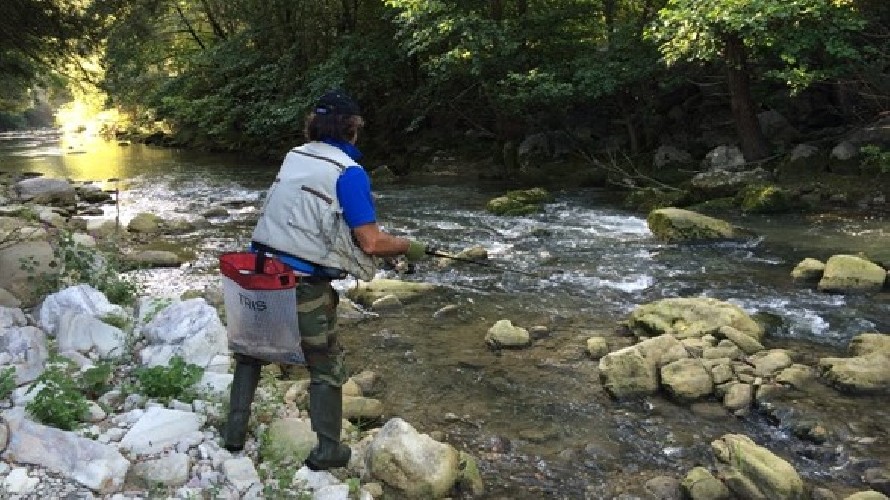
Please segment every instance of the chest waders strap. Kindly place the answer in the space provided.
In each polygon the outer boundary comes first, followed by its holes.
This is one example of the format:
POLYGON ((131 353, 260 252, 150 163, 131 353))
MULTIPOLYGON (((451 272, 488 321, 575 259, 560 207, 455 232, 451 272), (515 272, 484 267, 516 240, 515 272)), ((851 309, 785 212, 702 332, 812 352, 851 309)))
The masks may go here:
POLYGON ((322 161, 335 165, 341 172, 347 168, 346 166, 332 159, 326 157, 305 152, 294 148, 291 152, 322 161))

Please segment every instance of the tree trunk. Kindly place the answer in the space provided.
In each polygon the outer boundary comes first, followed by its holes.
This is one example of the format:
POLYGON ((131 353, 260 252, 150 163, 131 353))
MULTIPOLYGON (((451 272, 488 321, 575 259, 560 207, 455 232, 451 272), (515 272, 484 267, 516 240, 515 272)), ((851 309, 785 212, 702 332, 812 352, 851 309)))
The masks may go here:
POLYGON ((757 117, 757 113, 750 89, 750 82, 745 49, 742 40, 735 36, 730 36, 725 39, 725 54, 727 66, 728 85, 731 98, 731 105, 742 152, 747 161, 756 161, 769 156, 769 148, 761 130, 757 117))

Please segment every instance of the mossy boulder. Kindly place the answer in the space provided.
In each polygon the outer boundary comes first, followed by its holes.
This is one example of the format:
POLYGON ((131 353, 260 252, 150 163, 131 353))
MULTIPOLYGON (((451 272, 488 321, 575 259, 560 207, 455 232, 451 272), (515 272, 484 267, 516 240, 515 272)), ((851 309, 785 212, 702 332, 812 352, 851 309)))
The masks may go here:
POLYGON ((743 188, 738 194, 739 204, 743 211, 754 213, 780 213, 789 211, 792 207, 792 203, 791 196, 788 191, 775 185, 770 184, 766 185, 756 185, 743 188))
POLYGON ((740 232, 728 222, 691 211, 677 208, 665 208, 651 211, 647 218, 647 223, 651 232, 658 238, 668 242, 682 242, 716 240, 732 239, 740 236, 740 232))
POLYGON ((890 393, 890 335, 875 333, 865 333, 853 338, 849 346, 849 352, 855 356, 848 358, 822 358, 819 362, 819 369, 823 378, 833 385, 845 392, 858 394, 863 393, 890 393))
POLYGON ((722 476, 729 489, 739 498, 759 498, 781 500, 797 500, 805 498, 804 484, 796 470, 786 461, 765 448, 758 445, 746 435, 728 434, 710 444, 718 461, 725 465, 722 476))
POLYGON ((833 255, 826 263, 824 272, 817 288, 822 291, 844 293, 867 292, 877 292, 881 290, 887 278, 887 271, 880 266, 861 257, 853 255, 833 255))
POLYGON ((128 223, 127 228, 130 232, 147 234, 151 234, 159 232, 163 223, 163 219, 156 215, 149 213, 139 213, 128 223))
POLYGON ((679 339, 700 338, 706 335, 725 336, 720 334, 721 327, 730 326, 740 333, 748 336, 757 341, 761 340, 764 334, 764 328, 737 305, 711 298, 667 298, 637 307, 628 317, 627 326, 639 337, 650 337, 669 334, 679 339))
POLYGON ((817 282, 822 278, 825 268, 825 263, 813 258, 805 258, 792 270, 791 275, 795 281, 813 282, 817 282))
POLYGON ((490 212, 496 215, 524 215, 539 212, 542 204, 552 200, 551 194, 543 188, 531 188, 533 189, 511 191, 502 196, 494 198, 488 202, 486 209, 490 212))

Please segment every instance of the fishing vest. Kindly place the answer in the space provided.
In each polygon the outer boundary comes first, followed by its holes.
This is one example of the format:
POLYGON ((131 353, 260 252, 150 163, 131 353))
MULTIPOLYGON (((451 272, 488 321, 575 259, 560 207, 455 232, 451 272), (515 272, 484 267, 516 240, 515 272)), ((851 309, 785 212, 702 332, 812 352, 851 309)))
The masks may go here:
POLYGON ((360 280, 372 280, 379 266, 375 258, 363 252, 357 245, 351 230, 346 223, 336 192, 337 179, 347 166, 355 165, 354 161, 337 147, 321 142, 311 142, 292 150, 287 154, 276 178, 269 190, 258 222, 253 232, 252 240, 320 266, 342 269, 360 280))

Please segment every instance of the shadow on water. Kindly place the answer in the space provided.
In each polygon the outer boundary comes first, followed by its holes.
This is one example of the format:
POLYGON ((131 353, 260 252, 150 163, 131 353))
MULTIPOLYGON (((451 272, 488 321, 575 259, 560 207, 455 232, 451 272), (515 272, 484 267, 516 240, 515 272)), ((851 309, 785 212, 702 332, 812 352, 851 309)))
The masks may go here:
MULTIPOLYGON (((595 362, 585 354, 586 338, 603 334, 613 349, 632 343, 615 328, 635 306, 665 297, 708 296, 737 303, 750 313, 767 312, 779 319, 769 346, 790 348, 801 362, 812 365, 820 356, 838 356, 851 337, 864 331, 890 332, 890 301, 886 295, 866 297, 825 295, 791 282, 789 272, 800 259, 884 248, 890 226, 886 220, 800 217, 747 217, 734 221, 763 235, 760 239, 740 243, 685 246, 655 242, 641 216, 616 208, 607 194, 594 190, 563 191, 541 214, 522 217, 496 217, 484 213, 485 203, 503 188, 451 182, 447 185, 382 185, 375 197, 384 227, 395 233, 434 242, 448 252, 482 244, 496 266, 536 273, 540 279, 463 264, 428 262, 403 279, 437 284, 436 292, 397 314, 341 326, 351 370, 376 370, 387 383, 379 395, 390 416, 401 416, 424 432, 442 431, 445 439, 479 457, 487 485, 486 498, 612 498, 623 493, 645 497, 643 483, 660 474, 679 478, 695 465, 712 463, 710 442, 727 433, 744 433, 792 462, 810 484, 830 486, 837 494, 861 488, 861 472, 870 465, 887 463, 889 423, 887 397, 840 397, 834 390, 820 386, 742 418, 729 416, 716 401, 686 407, 659 397, 627 402, 615 402, 604 393, 595 362), (492 351, 483 342, 487 328, 502 318, 524 327, 545 326, 528 349, 492 351), (796 436, 792 426, 802 420, 818 421, 828 430, 829 440, 819 445, 796 436), (433 316, 445 305, 457 306, 454 316, 433 316)), ((106 143, 112 151, 67 155, 50 135, 0 138, 1 170, 15 172, 33 171, 78 180, 125 179, 122 196, 123 221, 140 212, 153 212, 169 219, 194 219, 210 208, 225 207, 225 214, 196 232, 171 238, 198 256, 183 268, 152 270, 144 278, 153 293, 178 294, 191 289, 217 289, 216 258, 219 253, 245 247, 263 192, 278 166, 223 156, 106 143)), ((353 285, 346 281, 336 283, 341 290, 353 285)))

